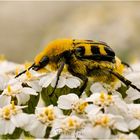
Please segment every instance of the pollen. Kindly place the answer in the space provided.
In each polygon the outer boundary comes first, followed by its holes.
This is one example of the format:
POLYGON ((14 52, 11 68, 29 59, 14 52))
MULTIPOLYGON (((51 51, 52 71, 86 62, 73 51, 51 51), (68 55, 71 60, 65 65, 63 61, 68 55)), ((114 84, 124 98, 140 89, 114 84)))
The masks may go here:
POLYGON ((104 127, 105 127, 109 126, 110 118, 106 115, 102 116, 100 116, 100 117, 96 119, 98 120, 95 120, 95 125, 100 125, 104 127))
POLYGON ((100 97, 100 101, 103 102, 105 101, 105 93, 103 92, 101 92, 100 97))
POLYGON ((80 114, 84 113, 85 109, 88 105, 88 103, 82 100, 78 101, 77 103, 73 104, 73 110, 80 114))
POLYGON ((103 55, 107 55, 106 51, 105 50, 103 45, 99 45, 100 54, 103 55))
POLYGON ((30 62, 26 61, 24 64, 25 69, 27 69, 33 64, 30 62))
POLYGON ((12 91, 10 84, 9 86, 8 84, 7 89, 8 93, 11 93, 12 91))
POLYGON ((53 108, 47 107, 46 107, 42 113, 38 115, 38 119, 43 123, 47 123, 51 124, 54 120, 56 117, 54 113, 54 112, 53 108))
POLYGON ((2 115, 4 119, 10 119, 11 113, 10 108, 8 107, 4 107, 2 111, 2 115))
POLYGON ((71 118, 69 118, 68 123, 69 128, 70 127, 74 127, 75 125, 75 121, 71 118))
POLYGON ((15 106, 14 101, 11 101, 11 109, 14 110, 15 108, 15 106))
POLYGON ((45 113, 45 114, 48 118, 49 121, 53 121, 55 118, 54 112, 52 108, 47 108, 44 113, 45 113))
POLYGON ((29 79, 33 78, 32 77, 32 75, 29 71, 28 69, 26 72, 26 77, 29 79))
POLYGON ((108 124, 110 120, 108 116, 104 116, 101 120, 101 125, 104 126, 108 126, 108 124))
POLYGON ((84 111, 88 104, 89 103, 85 102, 81 104, 81 106, 80 104, 78 108, 79 112, 84 112, 84 111))
POLYGON ((16 67, 15 74, 16 75, 20 74, 19 73, 19 67, 16 67))

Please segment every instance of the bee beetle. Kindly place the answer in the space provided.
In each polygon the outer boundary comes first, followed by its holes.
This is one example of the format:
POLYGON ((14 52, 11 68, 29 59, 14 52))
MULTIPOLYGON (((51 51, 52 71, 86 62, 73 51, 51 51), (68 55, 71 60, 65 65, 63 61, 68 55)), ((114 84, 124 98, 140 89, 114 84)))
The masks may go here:
MULTIPOLYGON (((124 77, 122 75, 124 71, 124 66, 128 64, 126 64, 122 62, 121 61, 115 54, 115 53, 106 43, 99 41, 88 40, 66 39, 58 39, 54 41, 53 41, 47 45, 43 51, 35 57, 33 65, 28 70, 32 69, 36 71, 41 70, 39 69, 43 68, 48 65, 50 66, 52 70, 57 70, 57 80, 53 91, 51 95, 53 94, 57 86, 59 79, 60 75, 64 68, 65 65, 67 69, 72 75, 79 77, 83 82, 82 87, 81 85, 80 92, 82 93, 86 87, 88 82, 88 78, 92 78, 94 82, 101 82, 108 83, 113 85, 117 79, 123 82, 126 86, 130 86, 140 92, 140 89, 137 87, 124 77)), ((17 75, 16 77, 17 77, 26 72, 26 70, 17 75)))

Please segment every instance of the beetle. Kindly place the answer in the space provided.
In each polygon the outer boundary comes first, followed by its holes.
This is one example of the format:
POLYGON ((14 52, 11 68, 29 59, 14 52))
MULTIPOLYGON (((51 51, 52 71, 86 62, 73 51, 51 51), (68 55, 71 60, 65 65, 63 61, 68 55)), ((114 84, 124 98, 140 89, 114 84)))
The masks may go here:
MULTIPOLYGON (((37 71, 43 68, 48 65, 50 66, 52 70, 57 70, 57 78, 55 86, 53 91, 50 96, 53 94, 56 88, 62 71, 63 71, 64 67, 65 66, 70 73, 75 76, 79 77, 83 82, 83 83, 80 89, 81 95, 82 93, 86 87, 88 82, 88 78, 92 78, 94 82, 98 82, 97 81, 111 84, 113 86, 116 82, 118 79, 123 82, 126 86, 130 86, 140 92, 140 89, 133 84, 132 83, 132 82, 127 79, 122 75, 124 71, 125 65, 129 66, 128 65, 120 60, 115 54, 115 53, 109 45, 104 42, 100 41, 89 40, 69 39, 58 39, 49 43, 44 49, 44 50, 35 57, 34 62, 28 69, 28 70, 33 69, 33 70, 37 71)), ((26 70, 16 75, 16 79, 18 77, 27 71, 27 70, 26 70)))

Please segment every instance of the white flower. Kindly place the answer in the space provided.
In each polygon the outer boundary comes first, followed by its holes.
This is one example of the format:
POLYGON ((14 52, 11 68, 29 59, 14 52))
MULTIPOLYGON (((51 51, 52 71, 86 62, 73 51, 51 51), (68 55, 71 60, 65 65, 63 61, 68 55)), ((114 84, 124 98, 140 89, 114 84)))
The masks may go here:
POLYGON ((127 117, 128 121, 129 127, 132 131, 133 130, 139 127, 140 125, 140 104, 128 104, 128 109, 129 107, 128 113, 128 117, 127 115, 128 119, 127 117))
MULTIPOLYGON (((133 81, 131 82, 139 88, 140 88, 140 72, 134 72, 132 73, 128 73, 130 74, 126 75, 126 78, 130 80, 131 81, 133 81)), ((135 101, 133 100, 140 99, 140 92, 135 89, 134 89, 130 87, 127 91, 127 93, 126 91, 127 95, 126 100, 135 101)))
POLYGON ((30 95, 34 95, 37 96, 38 94, 35 90, 29 87, 22 87, 21 83, 17 81, 18 82, 12 85, 13 86, 9 85, 8 85, 6 89, 4 89, 4 90, 0 96, 0 107, 2 107, 9 103, 10 103, 11 99, 15 97, 17 98, 18 104, 19 105, 24 104, 30 99, 30 95))
POLYGON ((28 69, 25 74, 23 74, 17 78, 16 79, 20 82, 24 84, 26 84, 38 92, 42 91, 41 90, 41 87, 39 85, 39 80, 41 76, 42 76, 44 75, 33 70, 28 71, 28 69))
POLYGON ((63 95, 59 97, 57 103, 58 103, 58 107, 62 109, 69 110, 67 109, 71 109, 75 112, 79 114, 81 114, 85 113, 85 110, 88 105, 88 104, 85 100, 80 98, 79 100, 79 98, 76 94, 72 93, 71 93, 67 95, 63 95))
POLYGON ((108 93, 107 90, 102 86, 104 85, 98 82, 97 82, 93 84, 92 85, 90 88, 90 89, 92 93, 95 93, 100 92, 98 93, 103 92, 108 93))
POLYGON ((51 133, 50 137, 52 137, 56 135, 60 134, 60 139, 76 139, 78 137, 78 133, 81 128, 82 128, 84 124, 84 120, 83 120, 76 116, 69 116, 62 119, 58 119, 60 120, 56 121, 52 127, 51 133))
MULTIPOLYGON (((65 73, 66 74, 62 74, 59 78, 59 79, 58 83, 57 88, 63 88, 65 85, 69 87, 70 88, 76 88, 80 86, 80 80, 76 77, 69 75, 65 73)), ((55 87, 56 81, 56 77, 57 73, 51 73, 46 76, 42 78, 41 79, 39 83, 42 87, 47 87, 51 84, 52 87, 55 87)))
POLYGON ((101 109, 104 109, 105 113, 109 113, 116 114, 124 115, 124 112, 126 115, 127 111, 127 106, 125 102, 118 96, 120 95, 110 95, 103 92, 99 93, 95 93, 90 96, 91 97, 86 98, 86 101, 89 102, 94 102, 92 103, 101 109))
POLYGON ((90 122, 85 124, 87 125, 81 130, 81 138, 89 138, 89 139, 93 138, 97 138, 101 139, 99 138, 109 139, 111 136, 111 129, 116 129, 124 132, 128 132, 128 127, 123 118, 120 116, 109 114, 105 114, 99 113, 96 114, 92 112, 91 111, 88 115, 89 121, 90 122))
POLYGON ((116 135, 111 137, 111 139, 116 140, 139 140, 138 136, 135 134, 131 132, 130 134, 126 134, 120 133, 116 135))
POLYGON ((4 60, 6 61, 1 61, 0 64, 0 74, 4 74, 12 72, 14 72, 19 65, 20 64, 18 64, 11 62, 4 60))
POLYGON ((24 128, 25 130, 30 132, 31 135, 36 137, 37 138, 43 138, 45 136, 47 127, 50 126, 54 125, 53 124, 57 119, 58 118, 63 116, 62 112, 61 111, 61 110, 56 107, 53 106, 53 105, 49 105, 51 106, 45 107, 36 108, 36 110, 35 114, 30 116, 30 121, 24 128))
POLYGON ((23 113, 21 109, 26 107, 15 106, 13 101, 12 104, 10 104, 2 108, 0 108, 0 135, 12 134, 14 131, 16 127, 21 127, 21 128, 28 123, 29 119, 27 114, 23 113))
POLYGON ((0 75, 0 91, 2 91, 6 88, 7 84, 10 79, 7 75, 0 75))

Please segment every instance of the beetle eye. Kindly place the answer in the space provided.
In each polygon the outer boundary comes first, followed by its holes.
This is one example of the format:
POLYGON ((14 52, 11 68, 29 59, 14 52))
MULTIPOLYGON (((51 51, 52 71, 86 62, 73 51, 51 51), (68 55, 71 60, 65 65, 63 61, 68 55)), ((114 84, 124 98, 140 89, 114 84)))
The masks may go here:
POLYGON ((76 47, 75 52, 76 56, 82 57, 85 53, 85 48, 82 46, 81 46, 77 48, 76 47))
POLYGON ((41 64, 39 65, 43 67, 47 65, 49 61, 49 58, 46 56, 45 56, 40 60, 39 64, 41 64))

